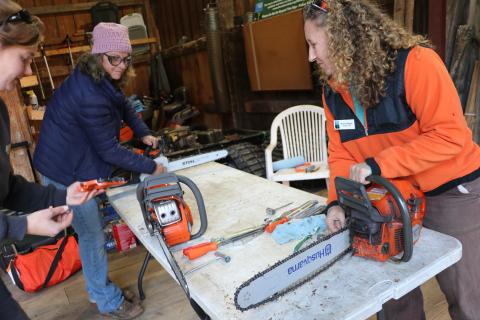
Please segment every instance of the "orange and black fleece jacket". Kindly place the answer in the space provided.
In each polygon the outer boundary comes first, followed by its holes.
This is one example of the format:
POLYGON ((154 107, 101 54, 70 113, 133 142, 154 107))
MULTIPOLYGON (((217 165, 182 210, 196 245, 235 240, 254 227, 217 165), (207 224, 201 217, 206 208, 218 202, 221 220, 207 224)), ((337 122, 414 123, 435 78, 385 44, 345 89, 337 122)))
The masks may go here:
POLYGON ((365 162, 371 167, 373 173, 388 178, 405 177, 429 196, 437 195, 464 182, 471 181, 480 176, 480 148, 472 139, 472 134, 465 121, 457 91, 440 57, 430 48, 416 47, 404 52, 404 59, 397 58, 396 74, 387 84, 387 94, 377 106, 365 110, 365 126, 355 118, 354 104, 348 88, 336 87, 333 91, 330 84, 324 87, 323 98, 327 121, 330 180, 328 202, 331 206, 336 203, 336 194, 334 182, 336 176, 348 177, 350 168, 353 164, 365 162), (340 119, 354 118, 358 130, 336 130, 333 123, 340 119))

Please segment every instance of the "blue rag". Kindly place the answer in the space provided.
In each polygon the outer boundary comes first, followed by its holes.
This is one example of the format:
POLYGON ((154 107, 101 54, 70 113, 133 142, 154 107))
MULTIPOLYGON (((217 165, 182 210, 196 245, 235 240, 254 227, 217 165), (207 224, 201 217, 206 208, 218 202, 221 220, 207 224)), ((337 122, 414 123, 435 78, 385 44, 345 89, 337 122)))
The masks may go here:
POLYGON ((318 215, 300 219, 295 219, 284 224, 278 225, 272 234, 273 239, 279 244, 284 244, 290 241, 295 240, 299 240, 305 238, 306 236, 314 234, 316 231, 321 232, 325 231, 326 227, 325 219, 325 215, 318 215))

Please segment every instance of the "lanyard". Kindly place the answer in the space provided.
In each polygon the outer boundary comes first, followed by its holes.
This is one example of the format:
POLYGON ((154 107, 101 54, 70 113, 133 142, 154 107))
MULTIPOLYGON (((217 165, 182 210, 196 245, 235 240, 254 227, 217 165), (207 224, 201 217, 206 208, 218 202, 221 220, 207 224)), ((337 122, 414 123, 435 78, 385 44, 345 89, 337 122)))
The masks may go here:
POLYGON ((352 98, 354 104, 355 114, 365 128, 365 110, 351 90, 350 89, 352 98))

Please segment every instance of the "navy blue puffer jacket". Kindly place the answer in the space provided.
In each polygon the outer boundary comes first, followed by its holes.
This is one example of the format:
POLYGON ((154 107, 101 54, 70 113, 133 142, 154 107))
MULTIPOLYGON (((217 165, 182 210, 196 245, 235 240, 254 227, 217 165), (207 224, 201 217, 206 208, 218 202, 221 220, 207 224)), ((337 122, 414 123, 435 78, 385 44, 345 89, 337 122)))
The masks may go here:
POLYGON ((106 78, 97 83, 91 76, 83 73, 77 68, 55 92, 47 107, 34 157, 34 167, 43 175, 57 182, 68 185, 76 181, 83 181, 100 178, 106 178, 111 175, 113 166, 117 166, 132 171, 144 173, 152 173, 155 169, 155 161, 133 153, 119 144, 119 136, 122 120, 126 122, 132 129, 138 138, 150 134, 148 127, 139 119, 121 91, 115 88, 111 81, 106 78))

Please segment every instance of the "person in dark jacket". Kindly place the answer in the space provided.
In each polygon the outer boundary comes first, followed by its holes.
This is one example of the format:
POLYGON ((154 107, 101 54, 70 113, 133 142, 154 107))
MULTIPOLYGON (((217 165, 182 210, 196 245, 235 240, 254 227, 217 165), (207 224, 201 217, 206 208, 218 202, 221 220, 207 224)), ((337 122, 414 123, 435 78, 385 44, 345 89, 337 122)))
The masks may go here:
MULTIPOLYGON (((145 144, 156 147, 157 141, 143 121, 137 116, 121 90, 130 72, 132 50, 128 36, 128 29, 124 26, 113 23, 100 23, 93 29, 93 45, 91 53, 87 53, 80 58, 74 71, 55 92, 47 107, 45 116, 41 127, 39 140, 34 157, 34 166, 43 175, 44 184, 52 184, 62 189, 76 179, 82 181, 110 177, 114 166, 141 173, 154 174, 162 173, 165 169, 152 160, 137 154, 120 145, 119 138, 122 121, 126 122, 134 132, 145 144)), ((130 320, 143 312, 141 305, 131 302, 131 298, 108 279, 108 261, 104 246, 105 242, 101 215, 96 201, 92 200, 85 204, 73 208, 74 214, 73 226, 79 237, 80 254, 88 293, 91 301, 95 301, 100 312, 105 315, 130 320)))
MULTIPOLYGON (((25 234, 48 236, 54 236, 70 225, 74 216, 66 205, 79 205, 99 194, 99 190, 87 193, 79 191, 79 182, 72 183, 66 190, 58 190, 52 186, 46 187, 26 181, 23 177, 13 174, 9 159, 10 139, 10 127, 8 111, 4 101, 0 98, 0 207, 32 214, 20 216, 7 216, 0 213, 0 241, 5 239, 16 240, 22 240, 25 234)), ((42 22, 36 17, 31 15, 14 2, 8 0, 0 2, 0 91, 14 89, 20 76, 32 74, 30 64, 37 49, 38 43, 42 40, 44 27, 42 22)), ((18 320, 29 319, 25 313, 11 296, 4 284, 0 280, 0 314, 2 319, 18 320)))

